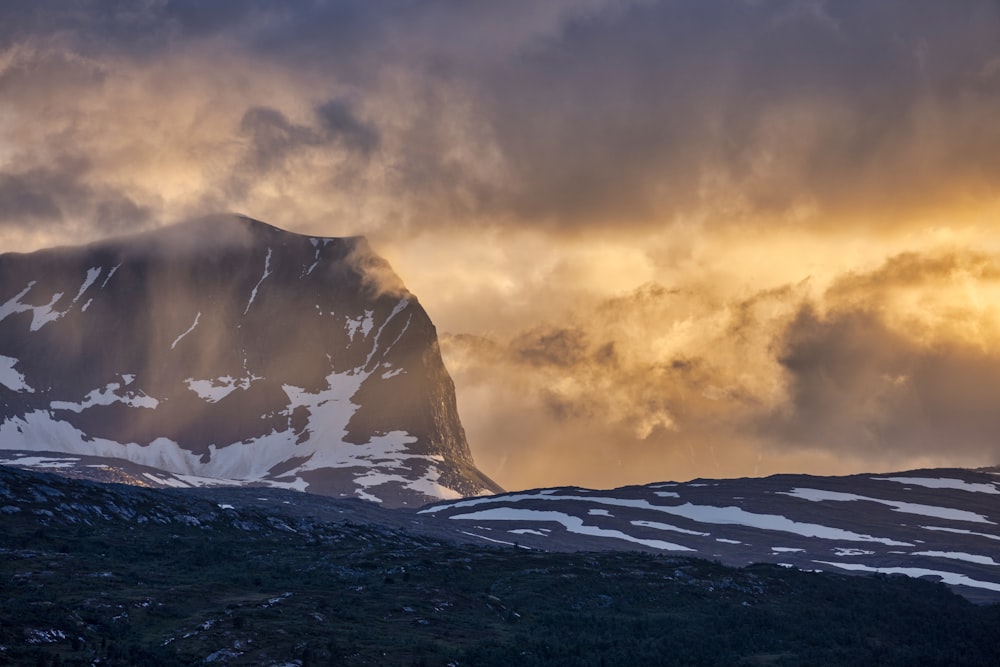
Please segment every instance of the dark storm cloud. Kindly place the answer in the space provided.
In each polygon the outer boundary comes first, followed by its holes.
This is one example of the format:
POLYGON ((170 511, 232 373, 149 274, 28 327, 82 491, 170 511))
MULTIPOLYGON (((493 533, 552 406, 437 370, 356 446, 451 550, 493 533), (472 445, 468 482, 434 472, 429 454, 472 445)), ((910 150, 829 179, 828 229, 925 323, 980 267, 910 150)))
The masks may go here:
POLYGON ((287 156, 292 155, 305 148, 337 145, 345 150, 367 156, 377 148, 379 143, 379 133, 374 127, 361 121, 355 114, 350 104, 341 100, 329 100, 315 109, 317 127, 293 123, 279 110, 266 107, 255 107, 246 111, 240 123, 239 132, 250 139, 251 161, 257 169, 266 171, 283 162, 287 156))
POLYGON ((15 224, 21 220, 50 222, 60 220, 63 214, 52 195, 45 174, 29 173, 27 174, 0 174, 0 220, 0 224, 15 224))
POLYGON ((645 219, 706 210, 718 214, 786 216, 801 210, 821 220, 833 215, 896 216, 954 202, 957 180, 963 192, 984 191, 1000 177, 1000 132, 986 110, 1000 111, 1000 88, 981 84, 1000 53, 1000 23, 996 3, 975 2, 955 4, 878 2, 806 3, 661 2, 637 5, 616 15, 569 24, 562 34, 503 64, 484 94, 502 145, 519 178, 508 198, 525 217, 545 216, 572 225, 618 217, 645 219))
POLYGON ((786 447, 823 449, 863 455, 872 460, 896 460, 903 455, 951 455, 978 459, 1000 457, 996 435, 1000 430, 1000 415, 995 408, 1000 394, 1000 357, 995 348, 996 324, 989 309, 983 311, 979 297, 963 298, 963 291, 988 294, 1000 284, 1000 258, 987 252, 951 250, 928 253, 907 252, 891 257, 874 270, 846 274, 832 284, 821 299, 822 313, 815 304, 805 303, 776 339, 774 348, 788 380, 787 404, 760 423, 763 432, 786 447), (914 294, 920 307, 913 310, 914 294))
MULTIPOLYGON (((324 131, 340 139, 329 146, 367 154, 382 148, 384 196, 403 202, 421 227, 486 219, 566 230, 606 224, 649 228, 687 217, 742 223, 893 226, 908 218, 979 203, 1000 179, 1000 9, 990 0, 849 0, 822 3, 818 0, 498 3, 398 2, 156 1, 133 3, 92 0, 83 3, 43 2, 0 9, 7 40, 54 39, 97 59, 148 58, 213 44, 233 59, 217 66, 250 77, 257 61, 285 71, 289 79, 328 86, 334 101, 319 107, 320 127, 297 126, 281 106, 259 99, 246 106, 287 116, 246 120, 259 130, 265 124, 287 136, 260 138, 278 153, 320 141, 309 132, 324 131), (376 114, 366 123, 332 91, 347 89, 376 114)), ((357 186, 371 197, 370 181, 357 186)))
POLYGON ((380 140, 379 132, 372 125, 362 122, 356 115, 350 104, 342 100, 331 100, 318 107, 316 111, 325 133, 330 140, 340 143, 344 148, 367 155, 378 148, 380 140))
POLYGON ((29 226, 37 230, 46 228, 56 231, 62 226, 82 218, 92 221, 96 232, 102 235, 139 228, 150 222, 150 212, 113 189, 91 187, 84 182, 89 168, 85 161, 68 159, 64 164, 49 169, 37 168, 21 172, 0 172, 0 226, 29 226))
POLYGON ((995 406, 1000 393, 1000 357, 986 349, 949 341, 930 346, 921 345, 891 329, 873 312, 851 310, 822 317, 805 307, 786 332, 782 362, 791 377, 789 401, 784 414, 768 425, 787 446, 860 454, 873 461, 894 461, 905 455, 943 455, 996 459, 1000 454, 996 435, 1000 430, 1000 415, 995 406))

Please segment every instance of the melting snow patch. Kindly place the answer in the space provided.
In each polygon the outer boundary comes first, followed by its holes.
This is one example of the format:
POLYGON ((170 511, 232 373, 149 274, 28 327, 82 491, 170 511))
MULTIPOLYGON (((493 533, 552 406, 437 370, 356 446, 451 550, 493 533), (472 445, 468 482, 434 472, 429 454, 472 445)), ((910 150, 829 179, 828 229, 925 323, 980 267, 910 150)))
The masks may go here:
POLYGON ((803 552, 806 550, 801 548, 779 547, 771 547, 771 551, 775 553, 786 553, 803 552))
POLYGON ((837 547, 833 549, 835 556, 840 557, 868 555, 875 555, 874 551, 853 548, 837 547))
POLYGON ((367 338, 371 331, 374 325, 374 310, 366 310, 364 318, 360 323, 362 334, 364 338, 367 338))
POLYGON ((55 293, 48 304, 37 306, 22 304, 19 300, 30 291, 37 281, 30 281, 23 290, 0 306, 0 322, 13 313, 32 311, 32 322, 30 326, 30 331, 36 331, 49 322, 57 320, 65 314, 64 312, 54 311, 53 307, 63 296, 62 292, 55 293))
POLYGON ((735 540, 723 538, 717 538, 716 541, 719 542, 729 544, 742 544, 742 542, 735 540))
POLYGON ((973 483, 958 479, 946 478, 906 477, 872 477, 873 480, 888 481, 937 489, 950 489, 991 494, 1000 494, 1000 489, 993 483, 973 483))
POLYGON ((76 458, 52 458, 51 457, 23 457, 16 459, 4 461, 4 465, 19 466, 37 468, 49 468, 53 469, 64 468, 70 468, 80 461, 76 458))
POLYGON ((24 375, 15 370, 15 366, 19 363, 19 359, 0 355, 0 383, 12 391, 19 392, 33 393, 34 389, 29 386, 24 375))
POLYGON ((654 494, 659 497, 674 498, 678 498, 680 497, 677 492, 667 491, 655 491, 654 494))
POLYGON ((710 533, 694 531, 680 528, 672 525, 653 521, 635 520, 630 522, 632 525, 651 528, 659 530, 663 530, 698 536, 710 536, 710 533))
POLYGON ((62 401, 51 401, 50 408, 57 410, 67 410, 79 413, 86 409, 96 405, 110 405, 116 403, 120 403, 129 407, 155 409, 159 403, 157 399, 150 397, 143 392, 131 392, 123 396, 116 393, 123 387, 120 383, 110 383, 102 389, 95 389, 88 393, 81 403, 62 401))
POLYGON ((915 578, 927 576, 939 577, 946 584, 980 588, 989 590, 1000 591, 1000 583, 979 581, 961 574, 920 568, 892 567, 885 568, 873 567, 864 564, 818 561, 813 562, 832 566, 851 571, 873 572, 887 574, 901 574, 915 578))
POLYGON ((548 511, 503 507, 477 511, 465 514, 453 515, 448 518, 458 520, 482 520, 552 522, 562 524, 568 532, 579 534, 623 540, 660 550, 679 551, 694 551, 688 547, 663 541, 638 538, 619 531, 585 525, 581 518, 554 511, 548 511))
POLYGON ((583 501, 593 504, 635 508, 681 516, 700 523, 743 525, 760 529, 794 533, 808 537, 817 537, 823 539, 876 542, 891 546, 914 546, 909 543, 855 533, 846 530, 815 524, 797 522, 780 515, 751 513, 735 506, 721 507, 687 503, 675 506, 653 504, 645 500, 607 497, 586 496, 552 495, 537 492, 461 500, 454 503, 427 508, 418 513, 435 513, 441 510, 472 506, 487 503, 533 501, 583 501))
POLYGON ((1000 564, 989 557, 961 552, 926 551, 914 552, 910 555, 917 556, 923 556, 953 559, 968 562, 984 565, 997 566, 1000 564))
POLYGON ((84 281, 73 300, 72 303, 77 303, 84 293, 96 280, 99 276, 102 270, 100 267, 96 267, 88 269, 87 275, 84 281))
POLYGON ((816 502, 831 501, 835 502, 846 501, 863 501, 881 504, 891 507, 895 511, 950 520, 994 524, 982 515, 967 511, 948 508, 873 498, 854 494, 806 488, 796 488, 791 491, 777 493, 816 502))
POLYGON ((548 529, 538 529, 538 530, 526 528, 520 529, 515 529, 507 531, 507 532, 518 535, 529 534, 538 536, 547 537, 551 531, 548 529))
POLYGON ((605 509, 592 509, 594 508, 588 510, 588 515, 593 516, 599 516, 612 517, 609 511, 605 509))
POLYGON ((143 473, 143 476, 152 481, 161 485, 173 488, 189 488, 189 485, 185 483, 167 476, 158 476, 151 473, 143 473))
POLYGON ((202 399, 210 403, 216 403, 238 389, 245 390, 249 389, 253 381, 262 379, 260 377, 252 376, 237 378, 230 376, 225 376, 208 380, 196 380, 190 377, 185 382, 189 389, 195 393, 202 399))

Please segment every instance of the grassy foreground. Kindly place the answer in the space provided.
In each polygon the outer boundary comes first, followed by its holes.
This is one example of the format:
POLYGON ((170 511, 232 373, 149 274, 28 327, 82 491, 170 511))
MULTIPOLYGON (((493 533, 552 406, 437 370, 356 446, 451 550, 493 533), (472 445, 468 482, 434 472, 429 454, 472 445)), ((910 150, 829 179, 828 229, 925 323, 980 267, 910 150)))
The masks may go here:
POLYGON ((801 572, 768 565, 736 570, 705 561, 627 553, 560 554, 454 545, 380 528, 346 523, 310 524, 308 531, 273 519, 250 528, 238 521, 196 525, 127 522, 113 518, 84 525, 40 524, 36 513, 9 512, 0 516, 0 664, 23 665, 450 665, 962 665, 1000 665, 1000 606, 975 606, 940 585, 898 577, 855 577, 801 572))

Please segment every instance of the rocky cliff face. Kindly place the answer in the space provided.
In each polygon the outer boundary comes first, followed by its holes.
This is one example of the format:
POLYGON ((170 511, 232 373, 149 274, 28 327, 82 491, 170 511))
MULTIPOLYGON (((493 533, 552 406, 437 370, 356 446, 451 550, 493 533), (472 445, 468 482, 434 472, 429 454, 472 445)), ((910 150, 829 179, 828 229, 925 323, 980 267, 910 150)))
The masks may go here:
POLYGON ((247 218, 226 216, 91 245, 0 256, 0 450, 59 453, 65 466, 79 474, 159 485, 255 484, 286 487, 333 496, 355 496, 396 506, 499 490, 475 468, 456 409, 454 388, 440 358, 435 329, 424 310, 362 238, 318 238, 296 235, 247 218))

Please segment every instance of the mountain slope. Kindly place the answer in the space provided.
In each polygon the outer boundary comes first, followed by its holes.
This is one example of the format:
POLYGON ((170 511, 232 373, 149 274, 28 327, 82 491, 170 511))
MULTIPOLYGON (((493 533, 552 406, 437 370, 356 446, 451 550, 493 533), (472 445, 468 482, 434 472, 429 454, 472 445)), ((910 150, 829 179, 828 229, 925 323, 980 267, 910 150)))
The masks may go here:
POLYGON ((247 218, 222 216, 83 247, 56 248, 33 253, 0 255, 0 449, 77 455, 94 476, 117 474, 121 461, 145 467, 136 480, 154 485, 263 484, 338 496, 356 496, 393 505, 419 505, 431 500, 496 491, 498 487, 475 468, 455 406, 454 388, 441 360, 434 328, 424 310, 362 238, 319 238, 296 235, 247 218))
POLYGON ((1000 601, 1000 470, 939 469, 892 474, 821 477, 802 475, 780 475, 759 479, 701 480, 685 483, 664 483, 602 491, 574 488, 545 489, 439 503, 419 510, 421 515, 447 519, 466 534, 493 543, 501 542, 542 549, 639 550, 716 559, 733 566, 768 561, 802 569, 834 572, 900 574, 942 581, 963 595, 977 601, 1000 601))

